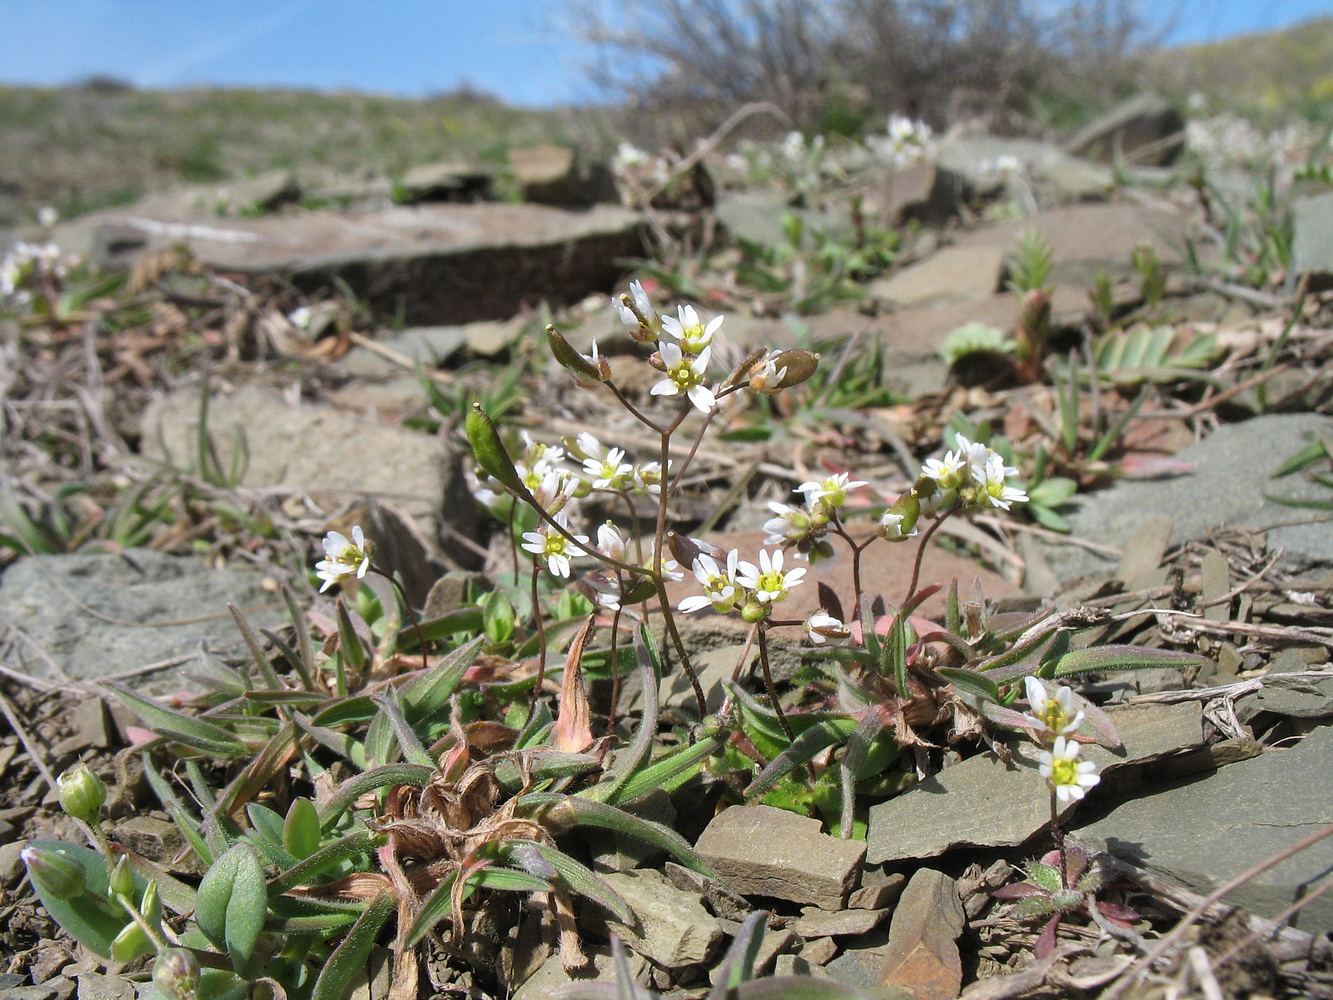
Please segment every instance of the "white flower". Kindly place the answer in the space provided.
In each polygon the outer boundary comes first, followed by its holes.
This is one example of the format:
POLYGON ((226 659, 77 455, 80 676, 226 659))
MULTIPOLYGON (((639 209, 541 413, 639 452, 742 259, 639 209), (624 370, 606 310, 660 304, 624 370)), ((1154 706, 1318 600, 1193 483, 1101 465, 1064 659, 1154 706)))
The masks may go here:
MULTIPOLYGON (((577 544, 572 543, 562 534, 544 521, 536 531, 524 532, 522 548, 537 557, 544 558, 551 573, 567 579, 571 573, 570 557, 583 554, 582 545, 588 541, 587 536, 578 534, 572 536, 577 544)), ((567 524, 563 518, 557 518, 557 523, 567 528, 567 524)))
POLYGON ((1024 718, 1032 728, 1042 734, 1053 736, 1065 736, 1076 732, 1084 717, 1084 712, 1077 709, 1073 691, 1067 686, 1058 686, 1053 696, 1049 696, 1045 686, 1037 677, 1029 676, 1025 678, 1026 696, 1031 710, 1024 714, 1024 718))
POLYGON ((962 457, 958 452, 949 451, 940 459, 928 459, 922 466, 921 475, 934 481, 941 490, 956 489, 962 484, 963 477, 966 466, 962 457))
POLYGON ((612 300, 622 324, 635 333, 636 339, 649 339, 660 324, 650 298, 639 281, 633 281, 629 287, 628 304, 625 300, 625 296, 614 296, 612 300))
POLYGON ((611 163, 612 170, 618 173, 625 173, 646 163, 650 154, 629 142, 621 142, 612 158, 611 163))
POLYGON ((48 228, 56 224, 59 218, 59 213, 54 207, 47 205, 43 205, 37 211, 37 216, 39 224, 43 227, 48 228))
POLYGON ((582 459, 600 459, 605 456, 606 450, 599 440, 589 432, 579 432, 575 440, 575 454, 582 459))
POLYGON ((633 468, 631 490, 636 495, 650 495, 657 496, 661 494, 662 482, 661 466, 659 462, 650 462, 633 468))
POLYGON ((821 645, 828 639, 842 640, 850 636, 850 629, 839 619, 821 610, 811 615, 804 624, 805 631, 812 642, 817 645, 821 645))
POLYGON ((290 323, 296 328, 300 330, 309 330, 313 317, 313 311, 307 306, 301 306, 289 313, 287 317, 290 323))
POLYGON ((736 576, 740 565, 738 549, 727 552, 725 570, 710 555, 702 554, 695 559, 692 569, 704 592, 702 595, 693 595, 684 599, 677 607, 681 613, 691 613, 710 606, 719 613, 725 613, 733 609, 739 602, 743 595, 736 576))
POLYGON ((680 346, 672 342, 661 341, 657 346, 666 371, 666 378, 654 385, 649 392, 654 395, 676 395, 683 392, 697 409, 706 414, 711 412, 717 404, 713 391, 703 381, 711 349, 706 346, 696 358, 685 357, 680 346))
POLYGON ((765 545, 793 544, 814 536, 814 529, 809 512, 803 509, 776 502, 771 502, 767 505, 777 516, 765 522, 762 527, 768 534, 764 541, 765 545))
POLYGON ((663 316, 661 323, 663 332, 677 340, 684 355, 697 355, 710 346, 712 338, 723 322, 723 315, 716 316, 705 325, 701 322, 695 309, 689 305, 679 306, 677 317, 663 316))
POLYGON ((1018 468, 1005 466, 1002 457, 997 453, 991 452, 984 465, 972 464, 972 474, 974 479, 984 490, 980 501, 1008 511, 1014 502, 1027 502, 1028 496, 1022 489, 1006 484, 1006 477, 1018 474, 1018 468))
POLYGON ((321 594, 339 580, 355 575, 359 579, 364 578, 370 567, 373 545, 365 539, 362 529, 359 525, 352 528, 352 542, 339 532, 330 530, 323 540, 326 558, 315 565, 317 577, 325 582, 320 589, 321 594))
POLYGON ((786 598, 790 588, 800 583, 807 569, 798 567, 783 572, 783 552, 778 550, 771 552, 762 549, 759 554, 759 566, 746 562, 739 562, 736 580, 746 589, 754 592, 755 599, 764 604, 780 602, 786 598))
POLYGON ((813 507, 817 501, 834 508, 842 506, 845 502, 850 491, 866 485, 866 481, 849 481, 849 473, 838 473, 819 481, 812 481, 801 484, 793 491, 803 493, 807 504, 813 507))
POLYGON ((910 533, 905 534, 902 526, 905 519, 903 514, 896 513, 890 509, 885 511, 880 519, 877 534, 886 540, 896 540, 915 536, 918 532, 914 526, 910 533))
POLYGON ((624 561, 626 547, 626 543, 619 530, 612 522, 608 521, 598 527, 596 551, 609 558, 619 561, 624 561))
POLYGON ((623 461, 625 454, 624 449, 612 448, 601 458, 588 458, 583 463, 584 474, 591 479, 593 487, 597 489, 621 490, 626 488, 634 471, 632 465, 623 461))
POLYGON ((777 360, 784 352, 778 349, 772 349, 769 355, 751 367, 749 385, 751 389, 768 395, 774 395, 781 391, 783 381, 787 373, 787 366, 777 367, 777 360))
POLYGON ((1078 761, 1078 756, 1081 748, 1079 744, 1062 736, 1057 736, 1050 751, 1042 751, 1039 756, 1039 771, 1060 802, 1069 802, 1083 799, 1087 790, 1099 783, 1100 777, 1095 773, 1096 763, 1091 761, 1078 761))

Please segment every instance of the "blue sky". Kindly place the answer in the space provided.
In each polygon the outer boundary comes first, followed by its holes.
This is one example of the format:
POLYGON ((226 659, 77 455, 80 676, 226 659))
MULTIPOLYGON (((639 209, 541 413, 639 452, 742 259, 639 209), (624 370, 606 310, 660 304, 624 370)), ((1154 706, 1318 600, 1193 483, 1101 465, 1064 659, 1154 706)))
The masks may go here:
MULTIPOLYGON (((564 0, 0 0, 0 83, 62 84, 105 73, 146 88, 202 84, 356 89, 413 96, 448 90, 465 81, 514 103, 537 106, 578 101, 592 96, 578 72, 579 52, 558 29, 564 0)), ((1333 0, 1144 0, 1149 12, 1181 10, 1168 42, 1210 41, 1243 32, 1269 30, 1333 12, 1333 0)))

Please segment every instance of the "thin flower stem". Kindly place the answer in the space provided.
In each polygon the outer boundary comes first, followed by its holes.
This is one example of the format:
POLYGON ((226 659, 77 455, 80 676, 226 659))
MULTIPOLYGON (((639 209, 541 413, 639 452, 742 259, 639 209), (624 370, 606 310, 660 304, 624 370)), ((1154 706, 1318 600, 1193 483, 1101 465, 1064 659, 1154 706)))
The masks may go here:
POLYGON ((848 545, 852 553, 852 571, 855 600, 858 607, 862 592, 861 559, 862 553, 877 536, 873 536, 858 544, 843 527, 840 520, 835 516, 831 524, 831 531, 843 539, 848 545))
POLYGON ((604 383, 610 390, 621 404, 629 411, 631 415, 651 429, 659 434, 663 433, 663 429, 644 414, 633 404, 613 382, 608 381, 604 383))
POLYGON ((535 559, 531 577, 531 591, 532 611, 539 640, 538 667, 535 681, 530 698, 527 718, 525 726, 531 722, 534 715, 544 681, 547 652, 547 644, 543 617, 539 603, 538 582, 539 569, 535 559))
POLYGON ((1057 796, 1053 787, 1050 792, 1051 829, 1053 838, 1059 857, 1059 870, 1062 889, 1069 889, 1068 866, 1066 848, 1063 830, 1060 823, 1057 796))
MULTIPOLYGON (((617 662, 617 645, 619 622, 623 610, 618 606, 612 613, 610 644, 610 660, 612 683, 606 733, 608 737, 614 733, 620 688, 620 673, 617 662)), ((623 578, 618 575, 617 580, 623 602, 624 588, 623 578)))
POLYGON ((429 665, 427 655, 426 643, 421 629, 420 620, 414 609, 411 607, 404 589, 399 581, 380 567, 372 564, 370 571, 376 573, 390 582, 394 587, 411 622, 421 653, 423 671, 428 669, 429 665))
POLYGON ((766 628, 760 623, 758 627, 758 645, 761 669, 766 689, 772 706, 777 716, 784 733, 789 742, 795 739, 794 733, 788 720, 783 711, 772 676, 769 661, 766 637, 766 628))
POLYGON ((914 562, 913 571, 909 587, 903 604, 907 604, 915 596, 926 547, 931 537, 945 520, 955 511, 951 508, 936 518, 928 529, 923 533, 914 562))

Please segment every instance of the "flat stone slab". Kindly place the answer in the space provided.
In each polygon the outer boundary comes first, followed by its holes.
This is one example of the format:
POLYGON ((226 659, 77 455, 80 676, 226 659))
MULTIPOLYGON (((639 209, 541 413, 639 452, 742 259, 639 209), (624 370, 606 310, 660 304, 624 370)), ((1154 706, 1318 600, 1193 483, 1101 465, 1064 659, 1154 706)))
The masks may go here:
POLYGON ((226 657, 246 657, 239 633, 227 610, 228 601, 240 607, 254 627, 276 627, 286 618, 278 591, 266 588, 264 573, 245 565, 216 570, 197 558, 173 556, 146 549, 130 549, 121 554, 76 554, 26 557, 11 565, 0 579, 0 632, 12 641, 9 664, 33 677, 52 682, 95 681, 161 662, 161 668, 126 681, 153 694, 182 689, 181 671, 191 669, 201 641, 214 653, 226 657))
MULTIPOLYGON (((1327 498, 1329 490, 1298 475, 1273 480, 1270 475, 1288 458, 1308 444, 1311 431, 1333 432, 1333 419, 1311 413, 1258 416, 1241 423, 1225 425, 1201 441, 1179 451, 1174 459, 1193 467, 1192 472, 1167 479, 1122 481, 1107 489, 1074 500, 1076 508, 1069 516, 1074 535, 1112 546, 1121 547, 1139 530, 1149 513, 1172 519, 1170 544, 1177 545, 1203 536, 1221 525, 1259 529, 1282 524, 1268 532, 1268 547, 1285 549, 1285 565, 1297 569, 1333 564, 1333 532, 1327 523, 1286 524, 1309 520, 1310 513, 1266 499, 1265 494, 1306 500, 1327 498)), ((1076 546, 1043 546, 1049 565, 1063 581, 1115 572, 1115 562, 1076 546)))
POLYGON ((659 871, 647 869, 603 875, 604 881, 621 896, 637 920, 630 926, 620 923, 599 907, 588 907, 585 919, 590 930, 608 935, 614 933, 637 953, 666 968, 674 968, 705 963, 713 956, 721 942, 723 934, 716 918, 704 907, 701 895, 676 888, 659 871))
POLYGON ((841 908, 856 883, 865 853, 864 842, 837 839, 821 832, 821 822, 766 805, 727 807, 713 819, 694 846, 732 889, 740 894, 766 896, 833 910, 841 908))
MULTIPOLYGON (((935 857, 958 847, 1009 847, 1021 845, 1050 822, 1047 784, 1038 771, 1039 747, 1024 738, 1012 745, 1014 759, 1006 766, 992 752, 981 753, 946 769, 909 790, 868 810, 867 863, 874 864, 935 857)), ((1202 744, 1202 710, 1196 702, 1177 705, 1146 704, 1108 710, 1124 742, 1124 747, 1114 751, 1095 745, 1086 745, 1080 757, 1097 762, 1099 774, 1202 744)))
MULTIPOLYGON (((243 438, 240 486, 253 489, 284 487, 328 494, 335 503, 359 497, 376 497, 396 504, 426 528, 433 528, 443 508, 447 486, 445 457, 437 439, 399 426, 367 420, 325 405, 291 405, 276 392, 251 384, 231 395, 216 393, 209 400, 207 424, 224 469, 230 468, 238 434, 243 438)), ((199 390, 182 390, 154 402, 141 418, 145 454, 188 469, 198 449, 199 390)))
POLYGON ((1014 249, 1020 234, 1029 229, 1038 230, 1050 243, 1057 269, 1063 264, 1093 260, 1121 269, 1130 268, 1130 254, 1142 244, 1151 243, 1157 248, 1160 259, 1166 263, 1179 262, 1186 233, 1184 217, 1178 213, 1126 203, 1075 205, 1043 212, 1026 218, 1006 222, 965 235, 957 242, 959 247, 996 247, 1008 252, 1014 249))
MULTIPOLYGON (((1202 779, 1184 783, 1125 802, 1102 819, 1076 830, 1081 842, 1179 880, 1200 894, 1207 894, 1259 862, 1333 822, 1333 727, 1319 726, 1291 747, 1271 747, 1260 756, 1228 765, 1202 779)), ((1270 918, 1305 895, 1333 869, 1333 840, 1325 839, 1240 886, 1224 899, 1270 918)), ((1315 899, 1291 920, 1295 927, 1317 934, 1333 931, 1333 900, 1326 895, 1315 899)))
POLYGON ((891 308, 902 309, 935 304, 983 299, 1000 291, 1000 281, 1003 270, 1005 250, 994 246, 951 246, 939 250, 919 262, 871 283, 867 294, 891 308))
POLYGON ((1298 199, 1292 206, 1292 216, 1294 228, 1292 249, 1293 269, 1299 274, 1308 274, 1314 277, 1325 287, 1333 280, 1333 192, 1298 199))
POLYGON ((134 209, 103 212, 56 236, 75 250, 91 249, 104 266, 127 267, 146 252, 184 244, 205 267, 254 275, 275 274, 290 278, 306 292, 333 288, 340 280, 378 314, 398 316, 412 324, 442 324, 511 317, 522 303, 574 304, 595 291, 608 292, 623 272, 623 258, 643 256, 646 222, 635 212, 606 204, 575 211, 536 205, 485 203, 399 206, 360 212, 312 212, 293 216, 247 219, 164 220, 136 213, 134 209))

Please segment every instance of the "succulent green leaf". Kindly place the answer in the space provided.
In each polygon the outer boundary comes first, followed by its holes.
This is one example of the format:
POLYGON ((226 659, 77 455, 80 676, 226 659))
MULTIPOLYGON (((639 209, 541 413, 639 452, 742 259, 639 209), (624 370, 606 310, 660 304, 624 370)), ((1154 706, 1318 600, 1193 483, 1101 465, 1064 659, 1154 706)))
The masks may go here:
POLYGON ((404 711, 408 718, 414 720, 437 715, 445 710, 451 697, 481 649, 484 637, 478 636, 451 652, 402 689, 402 702, 404 711))
POLYGON ((262 930, 267 906, 268 891, 260 861, 250 845, 242 843, 234 846, 216 861, 202 879, 197 894, 196 920, 201 930, 217 947, 225 949, 238 965, 247 961, 262 930))
POLYGON ((319 848, 322 832, 317 809, 309 799, 302 797, 293 799, 283 822, 282 835, 282 844, 287 851, 300 862, 314 854, 319 848))

